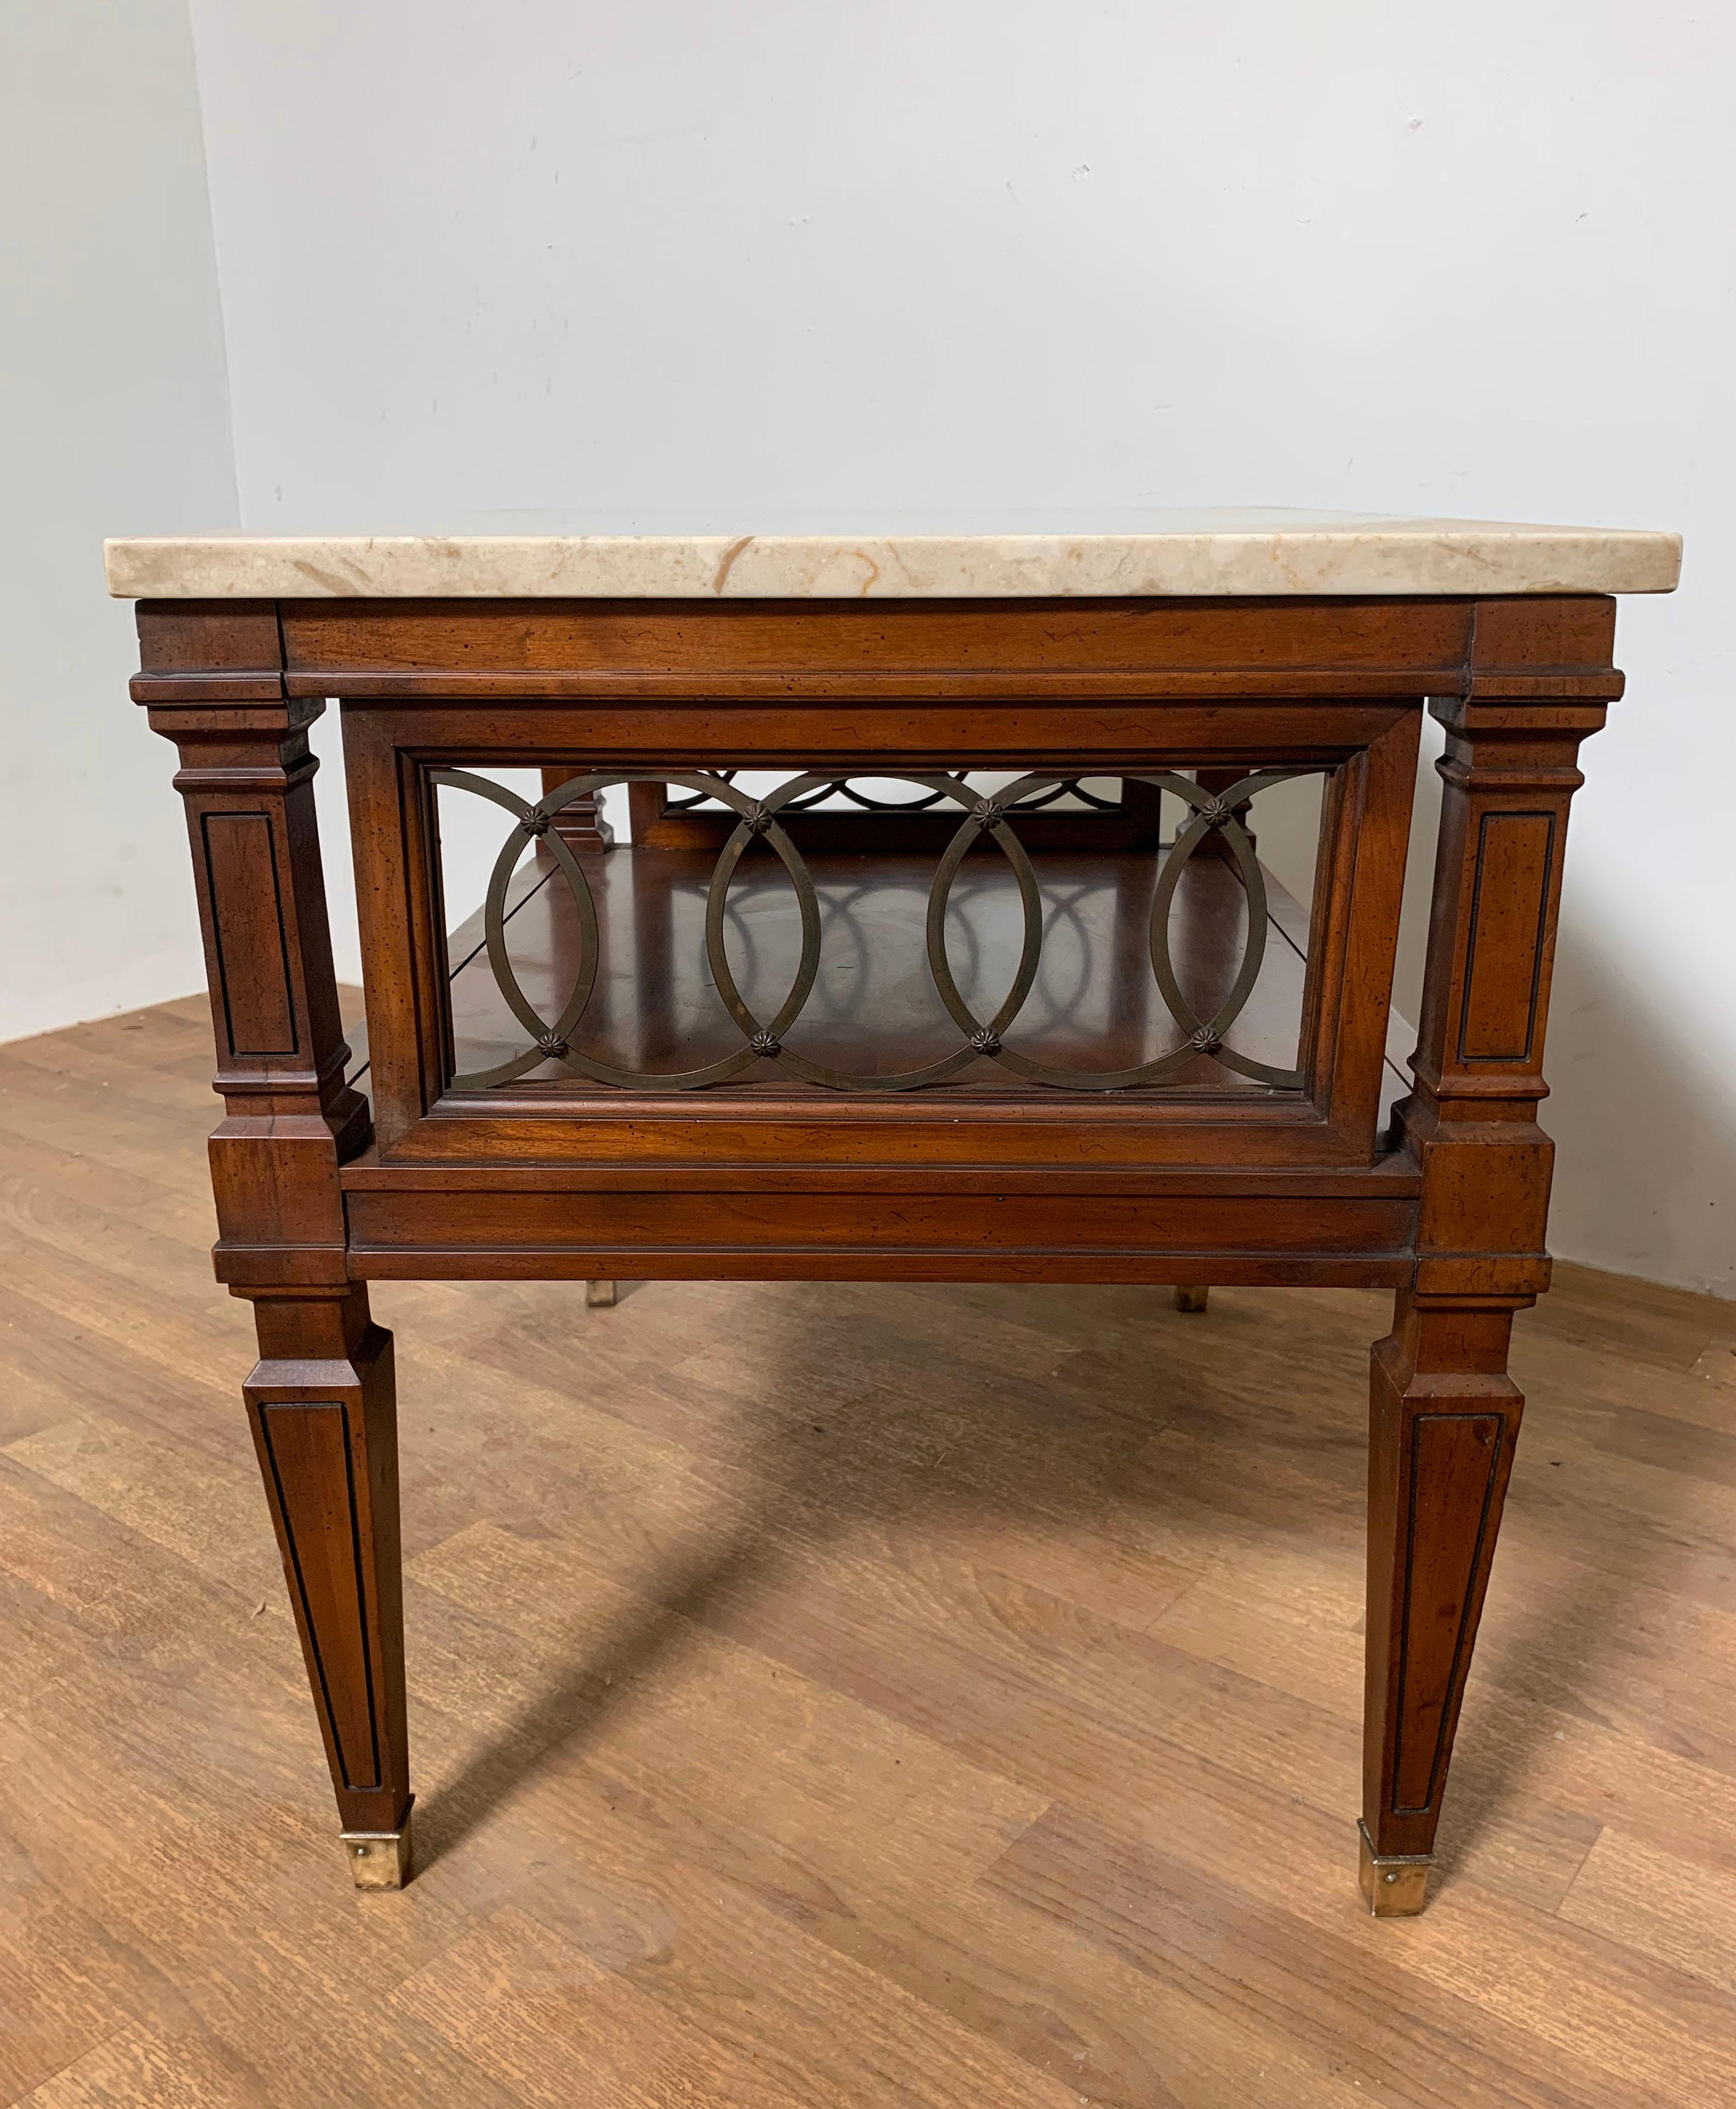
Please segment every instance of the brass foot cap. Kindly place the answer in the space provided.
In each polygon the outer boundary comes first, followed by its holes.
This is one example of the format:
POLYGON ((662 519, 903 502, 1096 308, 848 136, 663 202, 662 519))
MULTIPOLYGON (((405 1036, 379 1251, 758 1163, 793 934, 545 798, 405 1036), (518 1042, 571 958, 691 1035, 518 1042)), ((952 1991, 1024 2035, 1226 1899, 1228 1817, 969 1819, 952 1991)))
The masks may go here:
POLYGON ((411 1817, 407 1810, 401 1828, 393 1831, 346 1831, 340 1834, 340 1840, 356 1888, 365 1890, 400 1890, 408 1879, 412 1860, 411 1817))
POLYGON ((1174 1307, 1177 1312, 1188 1313, 1203 1313, 1208 1309, 1209 1289, 1207 1286, 1178 1285, 1174 1288, 1174 1307))
POLYGON ((614 1280, 591 1279, 586 1284, 586 1301, 588 1307, 598 1308, 614 1307, 617 1299, 617 1285, 614 1280))
POLYGON ((1372 1915, 1381 1917, 1414 1916, 1423 1909, 1427 1880, 1432 1864, 1432 1855, 1380 1856, 1376 1854, 1364 1825, 1359 1820, 1359 1877, 1360 1890, 1372 1915))

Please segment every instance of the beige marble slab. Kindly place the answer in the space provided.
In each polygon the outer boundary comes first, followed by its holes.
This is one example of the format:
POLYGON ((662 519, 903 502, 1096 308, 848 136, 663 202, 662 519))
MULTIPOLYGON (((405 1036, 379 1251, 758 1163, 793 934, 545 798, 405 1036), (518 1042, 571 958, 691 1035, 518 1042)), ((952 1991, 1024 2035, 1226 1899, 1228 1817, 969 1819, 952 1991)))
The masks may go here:
POLYGON ((1681 544, 1675 534, 1643 531, 1261 510, 1136 513, 1090 522, 1096 531, 628 535, 612 533, 253 536, 244 533, 111 540, 105 544, 110 593, 124 598, 773 598, 1355 595, 1666 592, 1678 582, 1681 544))

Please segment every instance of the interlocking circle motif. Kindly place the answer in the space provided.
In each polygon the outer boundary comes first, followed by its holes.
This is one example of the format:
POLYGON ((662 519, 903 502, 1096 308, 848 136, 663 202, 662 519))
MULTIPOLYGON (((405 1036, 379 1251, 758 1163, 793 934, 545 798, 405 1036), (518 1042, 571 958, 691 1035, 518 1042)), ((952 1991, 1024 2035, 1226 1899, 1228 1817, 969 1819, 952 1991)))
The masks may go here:
POLYGON ((1077 777, 1033 772, 990 795, 977 792, 962 775, 879 771, 876 779, 915 786, 916 797, 888 801, 850 793, 847 780, 813 772, 791 779, 762 799, 739 788, 733 771, 666 770, 592 772, 570 779, 534 803, 469 770, 440 768, 429 771, 431 782, 480 795, 513 815, 516 823, 494 865, 484 908, 485 947, 497 986, 532 1044, 494 1068, 451 1078, 453 1091, 484 1091, 512 1082, 550 1059, 591 1081, 624 1090, 656 1092, 700 1089, 728 1082, 763 1060, 805 1083, 830 1090, 899 1092, 940 1084, 984 1058, 1026 1082, 1064 1090, 1112 1092, 1165 1083, 1204 1055, 1269 1089, 1301 1089, 1304 1073, 1259 1063, 1225 1044, 1260 973, 1270 920, 1264 881, 1242 815, 1261 790, 1314 770, 1255 771, 1215 796, 1174 770, 1120 771, 1123 779, 1157 785, 1183 800, 1188 815, 1162 863, 1152 905, 1148 948, 1156 984, 1182 1041, 1155 1060, 1118 1071, 1077 1071, 1039 1062, 1006 1043, 1039 976, 1044 912, 1035 870, 1011 822, 1071 793, 1097 808, 1111 803, 1081 789, 1077 777), (642 781, 680 787, 692 795, 670 804, 685 811, 713 800, 736 813, 737 824, 720 852, 708 889, 705 927, 706 955, 717 991, 743 1038, 740 1048, 699 1068, 661 1073, 629 1070, 597 1060, 573 1043, 594 991, 599 958, 596 905, 583 869, 552 824, 566 805, 614 785, 642 781), (962 1036, 957 1049, 914 1069, 885 1075, 846 1073, 811 1060, 787 1046, 786 1036, 807 1004, 819 971, 823 926, 818 896, 806 865, 781 823, 780 815, 807 811, 840 789, 869 811, 931 811, 949 801, 963 810, 960 824, 942 854, 931 886, 926 919, 927 964, 940 1000, 962 1036), (947 915, 954 881, 967 852, 986 834, 1008 860, 1020 895, 1024 928, 1019 960, 1007 994, 990 1018, 978 1018, 960 994, 948 954, 947 915), (1220 833, 1247 900, 1247 933, 1242 959, 1229 992, 1210 1018, 1198 1015, 1181 989, 1168 942, 1170 908, 1188 860, 1212 832, 1220 833), (761 1019, 746 1003, 727 958, 724 938, 728 887, 742 855, 760 835, 780 860, 796 897, 800 922, 800 954, 789 990, 771 1017, 761 1019), (546 1021, 527 998, 510 960, 504 928, 510 884, 526 849, 539 840, 552 856, 573 896, 581 936, 575 979, 557 1018, 546 1021))

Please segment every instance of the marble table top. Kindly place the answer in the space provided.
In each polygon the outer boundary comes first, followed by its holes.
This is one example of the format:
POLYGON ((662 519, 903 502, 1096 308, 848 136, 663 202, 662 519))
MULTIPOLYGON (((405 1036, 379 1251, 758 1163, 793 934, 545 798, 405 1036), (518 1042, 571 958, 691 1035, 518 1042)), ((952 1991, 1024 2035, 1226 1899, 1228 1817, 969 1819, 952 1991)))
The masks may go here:
POLYGON ((896 598, 1080 596, 1379 596, 1667 592, 1678 583, 1681 538, 1657 531, 1261 509, 1166 512, 1154 508, 1082 517, 1079 528, 1018 520, 899 531, 902 522, 866 522, 866 532, 620 534, 556 521, 538 533, 255 535, 235 533, 110 540, 105 546, 110 594, 133 598, 896 598))

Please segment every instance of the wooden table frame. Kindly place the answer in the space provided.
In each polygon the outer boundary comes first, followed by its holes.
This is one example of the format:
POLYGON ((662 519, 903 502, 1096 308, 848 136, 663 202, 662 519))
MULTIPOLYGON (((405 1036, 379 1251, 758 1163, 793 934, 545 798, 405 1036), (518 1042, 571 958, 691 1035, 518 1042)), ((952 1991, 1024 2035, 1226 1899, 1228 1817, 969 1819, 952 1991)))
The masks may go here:
POLYGON ((385 1277, 735 1277, 1390 1285, 1394 1327, 1373 1351, 1362 1889, 1378 1914, 1419 1910, 1523 1401, 1504 1368, 1513 1316, 1543 1291, 1552 1145, 1536 1122, 1562 849, 1579 746, 1617 695, 1612 598, 1583 597, 772 602, 315 600, 141 602, 136 698, 180 751, 225 1113, 211 1140, 219 1277, 255 1305, 261 1357, 245 1390, 355 1879, 393 1887, 408 1872, 409 1825, 392 1342, 369 1316, 367 1281, 385 1277), (448 1089, 444 930, 431 842, 431 768, 449 765, 655 772, 679 767, 1220 771, 1307 764, 1332 768, 1309 946, 1304 1089, 1286 1094, 840 1095, 810 1088, 637 1095, 543 1083, 461 1097, 448 1089), (1444 798, 1414 1090, 1378 1133, 1380 1085, 1419 722, 1426 707, 1445 725, 1444 798), (372 1105, 348 1084, 315 820, 308 727, 332 696, 342 700, 366 980, 372 1105))

